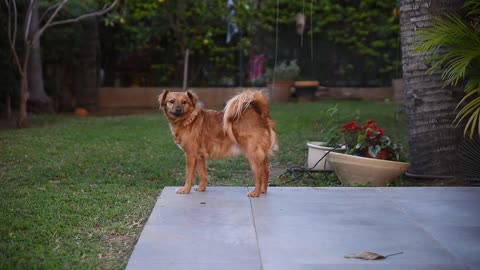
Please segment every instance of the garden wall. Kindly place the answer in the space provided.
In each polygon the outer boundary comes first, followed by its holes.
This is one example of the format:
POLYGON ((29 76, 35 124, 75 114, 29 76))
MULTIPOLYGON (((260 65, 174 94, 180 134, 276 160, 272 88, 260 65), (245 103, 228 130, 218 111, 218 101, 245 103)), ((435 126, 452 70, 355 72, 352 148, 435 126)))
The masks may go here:
MULTIPOLYGON (((104 87, 99 89, 98 102, 98 110, 100 114, 120 114, 150 112, 158 110, 158 97, 162 92, 164 88, 126 88, 104 87)), ((314 93, 313 101, 328 100, 344 100, 349 99, 373 101, 383 101, 387 99, 392 100, 394 95, 392 87, 359 88, 353 87, 322 87, 314 93)), ((214 108, 223 107, 226 101, 235 94, 244 89, 240 87, 219 87, 215 88, 192 88, 194 92, 198 94, 200 100, 208 108, 214 108)), ((294 102, 306 100, 312 101, 312 98, 306 98, 299 97, 290 100, 294 102)), ((254 89, 263 90, 270 94, 271 91, 267 88, 249 88, 254 89)), ((182 91, 182 88, 167 88, 172 91, 182 91)), ((274 97, 273 102, 276 102, 274 97)))

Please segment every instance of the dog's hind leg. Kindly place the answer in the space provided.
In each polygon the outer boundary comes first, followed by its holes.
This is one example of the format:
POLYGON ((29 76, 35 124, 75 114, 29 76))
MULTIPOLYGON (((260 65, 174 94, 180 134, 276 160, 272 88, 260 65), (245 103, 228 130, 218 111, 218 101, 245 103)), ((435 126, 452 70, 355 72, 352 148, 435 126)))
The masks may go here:
POLYGON ((263 173, 261 181, 261 193, 265 193, 267 192, 269 176, 269 159, 270 158, 266 157, 263 162, 261 170, 263 171, 263 173))
POLYGON ((264 161, 265 159, 263 155, 259 152, 249 152, 252 153, 245 156, 248 161, 254 176, 255 186, 254 190, 246 194, 250 197, 258 197, 262 192, 262 184, 265 178, 264 161))
POLYGON ((197 161, 197 171, 199 178, 199 184, 195 189, 195 191, 205 191, 207 186, 207 178, 206 161, 204 157, 200 157, 197 161))
POLYGON ((186 177, 184 187, 177 190, 176 193, 182 194, 186 194, 190 193, 191 188, 194 182, 195 172, 196 167, 197 163, 197 158, 194 156, 185 155, 186 157, 186 177))

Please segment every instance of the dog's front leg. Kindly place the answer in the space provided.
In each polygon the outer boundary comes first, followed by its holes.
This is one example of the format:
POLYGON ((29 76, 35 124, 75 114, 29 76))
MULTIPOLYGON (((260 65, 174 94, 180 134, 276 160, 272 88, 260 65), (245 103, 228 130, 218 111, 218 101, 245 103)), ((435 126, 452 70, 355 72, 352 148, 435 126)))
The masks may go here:
POLYGON ((191 188, 194 182, 195 172, 197 160, 198 159, 194 156, 185 154, 186 160, 186 176, 185 183, 183 188, 179 188, 176 192, 180 194, 186 194, 190 193, 191 188))

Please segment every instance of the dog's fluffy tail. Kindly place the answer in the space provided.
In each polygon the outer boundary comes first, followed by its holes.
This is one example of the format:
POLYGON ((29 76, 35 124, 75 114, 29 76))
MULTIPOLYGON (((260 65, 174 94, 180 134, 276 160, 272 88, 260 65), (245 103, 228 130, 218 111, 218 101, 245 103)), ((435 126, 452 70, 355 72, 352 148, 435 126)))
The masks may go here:
POLYGON ((226 105, 224 110, 223 123, 223 128, 225 133, 234 141, 237 141, 233 133, 233 123, 239 120, 244 112, 249 108, 253 108, 261 117, 267 119, 267 123, 270 135, 270 152, 277 149, 276 134, 273 122, 269 115, 268 103, 267 99, 261 91, 245 90, 228 101, 226 105))

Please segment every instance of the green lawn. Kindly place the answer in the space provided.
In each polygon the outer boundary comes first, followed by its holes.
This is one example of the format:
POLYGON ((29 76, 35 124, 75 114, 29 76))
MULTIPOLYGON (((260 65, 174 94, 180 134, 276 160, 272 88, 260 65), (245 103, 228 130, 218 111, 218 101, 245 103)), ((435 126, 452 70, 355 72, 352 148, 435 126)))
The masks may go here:
MULTIPOLYGON (((184 165, 183 154, 173 142, 168 125, 159 112, 153 115, 91 118, 79 118, 68 116, 43 116, 32 119, 32 129, 0 131, 0 269, 59 269, 98 268, 121 269, 125 267, 134 245, 159 193, 165 185, 183 185, 184 165)), ((325 124, 331 120, 326 111, 337 102, 319 103, 275 105, 271 107, 271 113, 276 123, 280 148, 272 161, 273 170, 277 175, 292 165, 306 165, 306 140, 322 140, 322 134, 315 126, 315 120, 325 124)), ((396 120, 397 105, 387 104, 338 101, 340 123, 357 118, 361 123, 372 117, 390 135, 404 142, 406 137, 404 120, 396 120)), ((252 181, 247 164, 241 158, 209 162, 209 181, 211 185, 251 185, 252 181)), ((334 174, 316 174, 307 180, 297 181, 274 177, 273 182, 278 185, 339 185, 334 174)))

